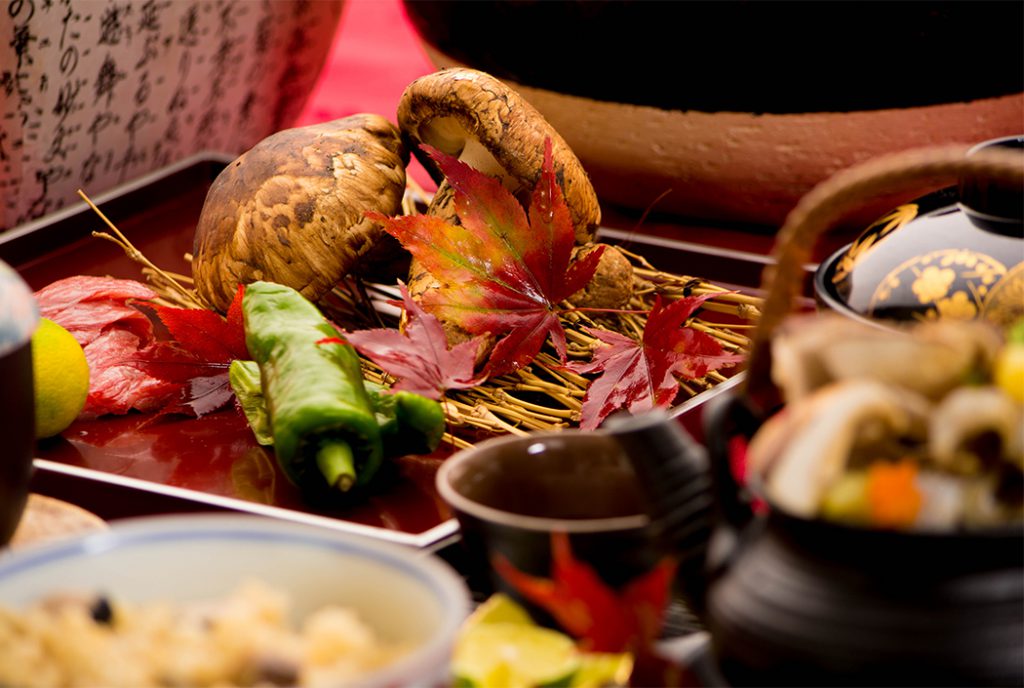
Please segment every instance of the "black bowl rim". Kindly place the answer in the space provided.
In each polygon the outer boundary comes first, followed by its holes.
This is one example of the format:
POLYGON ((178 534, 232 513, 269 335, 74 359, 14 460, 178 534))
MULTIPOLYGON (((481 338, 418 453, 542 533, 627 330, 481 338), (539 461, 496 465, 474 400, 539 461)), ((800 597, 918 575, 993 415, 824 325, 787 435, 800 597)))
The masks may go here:
POLYGON ((845 253, 852 247, 854 242, 850 242, 837 250, 820 263, 814 274, 813 282, 815 297, 823 304, 832 310, 864 324, 882 328, 888 328, 899 321, 870 317, 855 310, 845 301, 840 298, 830 286, 831 278, 834 274, 836 265, 845 253))
POLYGON ((516 529, 541 532, 562 532, 578 534, 606 532, 611 533, 647 529, 651 524, 649 516, 642 513, 628 516, 586 519, 560 519, 522 515, 488 506, 467 498, 456 490, 450 481, 450 475, 458 465, 465 463, 492 447, 507 444, 524 444, 538 442, 557 437, 564 438, 568 436, 608 436, 602 430, 584 431, 577 428, 551 432, 535 433, 526 436, 508 435, 491 438, 454 454, 443 462, 434 480, 441 498, 455 511, 457 519, 461 513, 482 521, 516 529))

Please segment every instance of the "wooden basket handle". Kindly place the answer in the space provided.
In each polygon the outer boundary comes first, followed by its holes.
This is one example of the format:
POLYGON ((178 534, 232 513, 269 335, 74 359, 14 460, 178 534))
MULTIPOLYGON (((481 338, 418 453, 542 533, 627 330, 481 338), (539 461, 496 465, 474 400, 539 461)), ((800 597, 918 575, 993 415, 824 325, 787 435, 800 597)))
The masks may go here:
POLYGON ((925 184, 939 188, 954 183, 961 176, 968 175, 1024 186, 1024 157, 1017 151, 995 149, 980 151, 967 156, 968 146, 943 146, 908 150, 875 158, 841 171, 817 185, 801 199, 789 214, 778 234, 772 253, 773 262, 764 269, 761 285, 765 298, 761 316, 753 334, 746 375, 741 392, 766 408, 765 397, 775 397, 775 392, 770 377, 770 358, 768 350, 773 331, 783 321, 795 304, 801 288, 804 274, 803 266, 808 262, 817 239, 837 221, 877 195, 920 190, 925 184))

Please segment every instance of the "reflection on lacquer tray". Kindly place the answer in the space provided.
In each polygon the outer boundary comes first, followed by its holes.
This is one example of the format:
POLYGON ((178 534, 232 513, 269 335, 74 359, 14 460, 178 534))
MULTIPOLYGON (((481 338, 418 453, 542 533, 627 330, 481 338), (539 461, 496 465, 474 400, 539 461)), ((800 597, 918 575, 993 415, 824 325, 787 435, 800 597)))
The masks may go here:
POLYGON ((356 503, 327 507, 308 505, 279 469, 271 447, 260 447, 239 411, 227 409, 197 419, 134 413, 74 423, 62 436, 39 444, 39 457, 64 464, 213 495, 235 498, 302 512, 331 516, 370 526, 413 533, 424 532, 450 517, 433 488, 434 476, 443 456, 407 457, 395 461, 375 491, 356 503))

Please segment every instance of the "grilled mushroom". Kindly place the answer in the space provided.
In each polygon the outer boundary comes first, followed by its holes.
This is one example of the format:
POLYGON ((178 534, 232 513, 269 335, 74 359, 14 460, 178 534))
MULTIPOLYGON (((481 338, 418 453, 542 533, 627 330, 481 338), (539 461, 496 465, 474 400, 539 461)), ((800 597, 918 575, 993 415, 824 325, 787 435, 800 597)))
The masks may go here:
MULTIPOLYGON (((579 160, 550 124, 516 92, 497 79, 485 73, 465 68, 452 68, 419 78, 408 86, 399 103, 397 117, 404 141, 439 184, 427 212, 452 224, 459 224, 454 203, 454 193, 435 163, 419 146, 424 143, 453 156, 477 170, 499 179, 510 192, 519 196, 532 190, 541 176, 546 140, 551 139, 554 169, 572 218, 577 244, 586 244, 592 240, 600 221, 600 207, 594 190, 579 160)), ((607 285, 579 292, 591 307, 619 307, 632 295, 632 272, 627 260, 616 251, 616 256, 603 257, 598 269, 605 282, 618 281, 618 289, 607 285), (622 284, 623 262, 629 270, 628 284, 622 284)), ((439 283, 414 260, 410 269, 409 292, 416 299, 439 283)), ((451 323, 441 320, 448 338, 453 344, 468 339, 471 335, 451 323)), ((481 347, 481 356, 485 356, 489 347, 481 347)))
POLYGON ((918 392, 932 399, 938 399, 969 377, 972 371, 989 369, 999 345, 998 333, 983 322, 941 321, 919 325, 901 335, 874 325, 857 322, 839 315, 791 317, 772 340, 772 376, 787 401, 797 401, 834 380, 870 378, 918 392))
POLYGON ((436 164, 420 149, 419 144, 425 143, 459 159, 480 171, 500 179, 513 194, 531 190, 540 178, 546 138, 552 141, 554 169, 564 194, 576 232, 577 243, 586 243, 592 239, 600 220, 600 209, 596 194, 580 162, 566 143, 540 113, 516 92, 489 74, 465 68, 452 68, 421 77, 407 86, 398 106, 397 118, 403 137, 413 152, 439 185, 430 213, 443 217, 455 217, 450 207, 452 196, 436 164))
POLYGON ((980 387, 963 387, 948 394, 936 408, 931 418, 929 437, 929 455, 937 463, 948 468, 957 468, 970 461, 971 455, 966 446, 972 440, 989 433, 999 438, 1001 456, 1024 470, 1024 409, 1000 389, 993 386, 980 387))
POLYGON ((215 308, 226 311, 239 285, 258 280, 274 281, 297 289, 308 299, 316 301, 347 275, 384 234, 378 224, 364 217, 366 210, 391 215, 399 213, 405 186, 405 167, 409 157, 396 128, 386 119, 375 114, 361 114, 326 123, 283 131, 268 137, 235 160, 215 180, 207 196, 194 237, 193 275, 198 294, 215 308))
POLYGON ((813 395, 791 405, 779 422, 785 424, 789 441, 779 441, 781 433, 760 431, 750 444, 748 460, 762 472, 767 493, 775 504, 792 514, 808 518, 815 516, 826 490, 842 473, 858 443, 878 441, 886 436, 924 438, 930 404, 920 395, 871 380, 847 380, 830 385, 813 395))

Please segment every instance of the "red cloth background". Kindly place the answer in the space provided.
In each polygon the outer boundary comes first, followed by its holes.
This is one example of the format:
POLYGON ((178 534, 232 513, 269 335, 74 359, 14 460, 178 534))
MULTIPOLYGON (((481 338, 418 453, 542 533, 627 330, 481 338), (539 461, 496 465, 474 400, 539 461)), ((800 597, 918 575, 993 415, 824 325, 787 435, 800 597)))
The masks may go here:
MULTIPOLYGON (((296 124, 300 126, 332 120, 361 112, 373 112, 396 122, 396 109, 402 93, 408 84, 419 76, 435 71, 405 13, 400 0, 346 0, 338 30, 329 56, 318 82, 296 124)), ((418 163, 409 167, 415 179, 427 189, 435 187, 418 163)))

